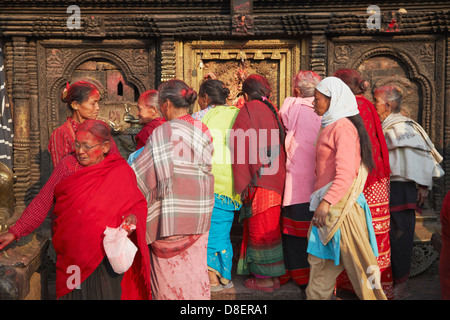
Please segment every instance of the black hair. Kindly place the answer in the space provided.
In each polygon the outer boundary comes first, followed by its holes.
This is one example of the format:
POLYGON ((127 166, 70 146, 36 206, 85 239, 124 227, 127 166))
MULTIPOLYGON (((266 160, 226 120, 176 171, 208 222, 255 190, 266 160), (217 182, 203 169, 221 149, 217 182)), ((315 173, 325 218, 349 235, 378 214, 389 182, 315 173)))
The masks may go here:
POLYGON ((204 81, 203 81, 200 87, 199 92, 199 96, 204 96, 202 95, 207 94, 210 100, 210 103, 216 105, 225 105, 228 97, 231 91, 226 87, 222 81, 215 79, 209 79, 204 81))
POLYGON ((360 140, 361 159, 363 164, 365 165, 369 172, 370 172, 375 168, 375 164, 373 158, 372 148, 372 144, 370 138, 366 129, 362 118, 360 114, 358 114, 353 116, 347 117, 353 124, 356 128, 358 132, 360 140))
POLYGON ((88 82, 84 81, 77 81, 64 90, 61 97, 62 101, 66 103, 69 110, 72 111, 72 102, 77 102, 80 104, 86 101, 94 91, 98 91, 98 89, 92 84, 88 82))
POLYGON ((196 101, 197 97, 197 92, 193 89, 189 87, 186 83, 181 80, 173 79, 168 81, 161 84, 158 89, 159 93, 159 105, 163 104, 167 100, 171 101, 175 108, 188 108, 196 101))

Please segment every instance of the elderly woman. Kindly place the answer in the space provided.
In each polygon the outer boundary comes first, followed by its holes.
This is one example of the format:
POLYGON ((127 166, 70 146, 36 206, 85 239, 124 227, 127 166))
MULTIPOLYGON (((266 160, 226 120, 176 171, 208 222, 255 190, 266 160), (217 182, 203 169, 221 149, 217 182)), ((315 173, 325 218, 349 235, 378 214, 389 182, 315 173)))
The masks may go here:
POLYGON ((223 82, 215 79, 209 79, 201 83, 198 100, 201 110, 193 114, 192 117, 205 123, 210 130, 213 140, 214 150, 212 172, 214 176, 214 190, 215 202, 212 214, 208 243, 208 269, 211 288, 211 292, 216 292, 233 287, 231 279, 231 274, 233 254, 233 249, 230 237, 230 233, 234 218, 235 212, 240 209, 241 205, 240 195, 236 193, 234 188, 233 173, 231 163, 227 136, 229 130, 233 126, 235 119, 239 112, 239 109, 233 106, 227 106, 226 101, 230 92, 225 86, 223 82))
POLYGON ((279 277, 285 273, 280 223, 281 203, 284 188, 285 170, 284 131, 275 107, 269 100, 271 93, 271 88, 266 78, 259 75, 249 75, 241 86, 246 103, 240 110, 233 126, 233 133, 230 137, 230 149, 232 153, 232 166, 236 192, 241 195, 243 206, 239 219, 244 221, 244 230, 240 256, 237 268, 237 274, 253 275, 243 283, 248 288, 267 292, 271 292, 280 287, 279 277))
POLYGON ((314 109, 317 114, 322 117, 320 133, 316 145, 316 180, 310 200, 311 208, 314 212, 308 245, 308 260, 310 264, 310 277, 306 293, 308 300, 323 300, 332 298, 337 276, 345 269, 358 297, 362 299, 387 299, 380 285, 379 269, 376 257, 378 253, 371 217, 370 210, 364 197, 363 190, 368 173, 373 167, 372 151, 369 138, 358 109, 355 97, 347 85, 337 77, 327 77, 319 83, 315 91, 314 109))
POLYGON ((75 155, 66 156, 55 168, 49 180, 23 213, 20 219, 5 233, 0 236, 0 248, 3 248, 14 240, 31 233, 42 223, 55 200, 54 213, 55 217, 53 243, 57 255, 56 270, 56 294, 58 299, 151 299, 149 252, 145 240, 146 202, 142 194, 137 187, 135 175, 124 159, 119 154, 110 154, 112 139, 107 124, 97 120, 87 120, 78 126, 74 144, 75 155), (102 245, 103 233, 107 227, 118 227, 122 225, 136 224, 136 230, 129 236, 138 248, 138 252, 130 269, 123 274, 118 274, 113 271, 102 245), (71 285, 71 278, 80 284, 80 288, 71 285), (74 275, 73 266, 78 266, 74 275))
POLYGON ((286 132, 285 146, 286 154, 286 179, 283 199, 282 224, 284 255, 285 265, 287 270, 286 275, 280 278, 281 284, 286 283, 291 277, 299 286, 304 286, 308 283, 309 275, 309 265, 307 259, 307 235, 310 225, 313 212, 309 211, 309 198, 313 191, 315 179, 314 171, 315 163, 315 141, 321 125, 321 117, 314 112, 313 105, 315 88, 321 80, 320 76, 311 71, 299 71, 294 80, 293 97, 286 98, 279 112, 280 117, 286 132))
POLYGON ((401 299, 410 295, 406 285, 410 273, 415 227, 415 211, 422 213, 422 206, 433 185, 433 178, 440 178, 444 173, 439 164, 442 158, 421 126, 411 119, 403 116, 401 104, 402 95, 394 86, 384 86, 374 90, 375 107, 382 123, 382 127, 389 152, 389 158, 391 174, 390 179, 390 211, 391 229, 390 234, 392 265, 395 299, 401 299))
MULTIPOLYGON (((368 86, 368 82, 362 79, 361 75, 355 69, 341 69, 335 72, 334 76, 339 78, 344 81, 355 95, 358 106, 358 111, 362 118, 371 142, 373 158, 375 165, 371 172, 369 172, 363 192, 372 214, 372 220, 377 240, 379 256, 377 258, 381 274, 381 283, 384 291, 388 299, 392 299, 394 295, 391 264, 391 256, 389 235, 390 227, 389 194, 390 173, 389 162, 389 154, 379 118, 376 110, 374 106, 363 94, 368 86)), ((338 288, 342 288, 348 290, 353 290, 350 281, 344 271, 337 279, 338 288)))
POLYGON ((140 155, 131 164, 136 174, 139 187, 148 201, 147 242, 151 244, 152 288, 153 298, 159 300, 195 300, 210 299, 210 289, 207 265, 207 245, 212 211, 214 206, 214 178, 211 172, 213 148, 211 136, 208 129, 204 123, 194 120, 189 113, 189 107, 196 101, 197 93, 181 80, 174 79, 159 85, 159 109, 167 122, 157 127, 153 132, 140 155))
POLYGON ((75 133, 79 124, 83 122, 87 119, 96 119, 98 115, 99 109, 100 94, 97 88, 91 83, 84 81, 79 81, 69 85, 68 83, 61 96, 61 100, 66 103, 71 113, 66 122, 52 132, 49 142, 48 149, 49 150, 54 168, 64 156, 75 153, 73 146, 75 139, 75 133))
POLYGON ((138 100, 138 110, 137 115, 139 120, 139 124, 144 125, 140 132, 136 135, 135 139, 137 144, 136 146, 136 150, 142 148, 145 144, 148 138, 152 133, 155 128, 165 122, 167 121, 163 118, 158 109, 158 102, 159 96, 157 90, 148 90, 141 94, 138 100))
POLYGON ((142 151, 145 144, 150 136, 153 132, 155 128, 167 121, 162 116, 159 110, 158 104, 159 102, 159 94, 157 90, 148 90, 139 96, 137 109, 138 109, 137 115, 139 119, 139 124, 144 125, 140 132, 135 136, 136 144, 136 151, 132 152, 129 156, 127 161, 131 165, 133 161, 137 158, 142 151))

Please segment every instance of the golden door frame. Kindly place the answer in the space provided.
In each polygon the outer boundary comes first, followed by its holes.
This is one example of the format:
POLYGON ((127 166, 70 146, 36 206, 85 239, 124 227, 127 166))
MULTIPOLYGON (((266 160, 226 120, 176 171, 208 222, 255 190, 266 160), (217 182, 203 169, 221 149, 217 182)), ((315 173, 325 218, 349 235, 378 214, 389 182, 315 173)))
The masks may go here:
MULTIPOLYGON (((287 40, 277 39, 275 40, 219 40, 180 41, 175 43, 176 55, 176 78, 183 80, 196 90, 197 92, 204 77, 208 75, 208 64, 212 63, 217 64, 223 62, 227 63, 232 62, 233 65, 241 65, 265 62, 265 68, 259 68, 262 70, 259 74, 266 76, 271 84, 273 92, 271 101, 276 105, 280 107, 286 97, 291 96, 292 92, 292 81, 294 76, 301 68, 306 66, 306 40, 287 40)), ((236 94, 238 89, 229 87, 231 92, 230 99, 236 101, 236 94)), ((218 79, 223 81, 228 87, 230 79, 222 79, 219 75, 218 79)), ((194 111, 198 110, 198 105, 195 105, 194 111)), ((232 104, 230 100, 228 104, 232 104)), ((251 68, 247 71, 252 71, 251 68)))

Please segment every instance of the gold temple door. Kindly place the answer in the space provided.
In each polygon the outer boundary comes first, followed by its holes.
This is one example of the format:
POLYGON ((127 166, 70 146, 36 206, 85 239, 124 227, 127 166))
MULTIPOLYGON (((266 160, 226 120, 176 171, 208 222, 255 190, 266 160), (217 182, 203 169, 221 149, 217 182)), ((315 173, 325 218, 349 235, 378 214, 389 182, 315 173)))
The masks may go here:
MULTIPOLYGON (((214 40, 202 41, 193 41, 177 42, 175 46, 177 63, 176 78, 182 79, 197 91, 205 78, 215 78, 221 80, 231 91, 228 101, 228 105, 235 105, 238 99, 237 95, 241 90, 242 83, 248 75, 259 74, 267 77, 272 89, 272 95, 270 99, 277 107, 281 106, 285 98, 291 95, 292 89, 292 79, 299 70, 306 65, 306 41, 286 40, 244 40, 240 41, 214 40)), ((198 105, 196 104, 193 111, 198 110, 198 105)))

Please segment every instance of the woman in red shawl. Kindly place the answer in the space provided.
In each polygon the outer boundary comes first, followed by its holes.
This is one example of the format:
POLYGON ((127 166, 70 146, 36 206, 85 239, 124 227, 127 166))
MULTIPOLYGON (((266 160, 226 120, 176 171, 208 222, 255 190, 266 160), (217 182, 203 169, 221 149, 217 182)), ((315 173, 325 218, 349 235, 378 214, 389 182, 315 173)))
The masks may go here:
POLYGON ((150 275, 149 252, 145 241, 146 201, 138 188, 135 175, 125 160, 119 154, 110 152, 112 140, 107 124, 97 120, 86 120, 78 127, 74 144, 75 155, 64 157, 54 170, 49 180, 23 213, 21 217, 8 231, 0 236, 0 250, 16 239, 32 232, 43 222, 55 199, 53 236, 52 240, 57 256, 56 269, 56 294, 58 299, 150 299, 150 275), (124 274, 118 274, 113 271, 103 248, 103 233, 107 227, 115 228, 121 225, 135 224, 137 228, 129 236, 138 248, 133 264, 124 274))
POLYGON ((242 89, 246 102, 236 118, 230 138, 230 148, 232 155, 232 166, 236 192, 241 195, 243 202, 240 219, 244 221, 244 232, 240 256, 237 268, 238 274, 252 274, 253 276, 245 281, 244 285, 249 288, 267 292, 271 292, 279 287, 280 283, 278 277, 286 273, 284 262, 280 221, 281 207, 281 201, 284 189, 285 177, 284 131, 276 109, 269 100, 271 89, 267 79, 259 75, 251 75, 244 81, 242 89))
MULTIPOLYGON (((394 299, 393 282, 391 264, 390 241, 389 235, 390 227, 390 218, 389 201, 390 193, 389 189, 390 179, 389 155, 380 120, 374 105, 363 95, 368 83, 362 79, 360 75, 356 70, 350 69, 341 69, 335 72, 334 76, 339 78, 348 85, 355 95, 358 105, 358 109, 370 138, 372 146, 373 159, 375 163, 375 167, 369 174, 363 191, 372 214, 372 219, 377 241, 379 255, 377 258, 381 274, 381 284, 385 294, 388 299, 394 299)), ((344 271, 337 280, 337 287, 350 290, 353 290, 352 285, 344 271)))

